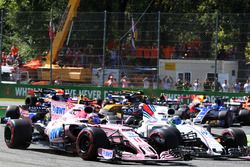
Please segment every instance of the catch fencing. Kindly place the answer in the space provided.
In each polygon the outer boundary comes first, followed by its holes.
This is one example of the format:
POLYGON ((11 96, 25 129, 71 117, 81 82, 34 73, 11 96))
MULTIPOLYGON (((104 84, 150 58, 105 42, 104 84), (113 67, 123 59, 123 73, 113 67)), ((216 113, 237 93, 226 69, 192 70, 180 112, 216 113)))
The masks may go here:
POLYGON ((51 52, 58 47, 54 43, 66 23, 67 15, 69 11, 65 10, 64 14, 58 15, 52 12, 20 12, 11 16, 16 18, 11 18, 7 15, 2 13, 1 27, 3 27, 1 44, 3 52, 1 62, 2 66, 14 66, 14 69, 6 68, 12 71, 11 75, 2 69, 1 81, 18 81, 29 83, 33 81, 38 81, 45 80, 52 84, 56 80, 62 80, 61 84, 68 85, 103 86, 109 75, 112 74, 116 79, 117 85, 112 86, 122 87, 121 80, 125 74, 129 82, 128 86, 132 88, 164 88, 165 77, 170 78, 170 89, 176 89, 175 84, 178 78, 191 84, 199 78, 201 86, 200 90, 203 90, 203 83, 206 78, 211 82, 217 77, 221 83, 227 79, 230 86, 238 80, 241 82, 241 91, 244 91, 243 85, 249 76, 249 68, 248 61, 250 54, 250 47, 248 39, 250 14, 193 13, 124 13, 104 12, 96 13, 82 12, 78 10, 76 15, 71 21, 67 31, 64 32, 64 38, 62 47, 58 48, 58 54, 53 62, 48 61, 51 52), (23 65, 28 64, 30 59, 42 60, 40 64, 32 64, 25 68, 16 69, 15 61, 11 63, 7 61, 7 56, 11 52, 10 48, 13 43, 15 43, 23 60, 23 65), (12 30, 15 30, 15 37, 8 31, 9 25, 13 25, 12 30), (182 64, 190 65, 190 68, 180 65, 182 64), (37 69, 36 65, 42 66, 37 69), (198 68, 191 68, 191 66, 195 66, 198 68), (10 23, 14 21, 16 24, 10 23))

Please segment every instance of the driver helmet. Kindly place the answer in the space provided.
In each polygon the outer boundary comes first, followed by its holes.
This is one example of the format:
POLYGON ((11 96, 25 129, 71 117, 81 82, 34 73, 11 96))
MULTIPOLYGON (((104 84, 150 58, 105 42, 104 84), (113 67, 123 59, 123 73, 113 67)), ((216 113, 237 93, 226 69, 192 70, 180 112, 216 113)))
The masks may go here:
POLYGON ((215 103, 213 104, 212 104, 211 108, 214 109, 218 109, 218 105, 215 103))
POLYGON ((93 124, 100 124, 101 122, 100 118, 99 117, 96 113, 90 113, 92 114, 88 114, 87 119, 88 119, 88 123, 93 124))
POLYGON ((177 116, 173 116, 172 120, 171 118, 171 123, 175 125, 178 125, 182 123, 182 121, 180 117, 176 115, 177 116))
POLYGON ((124 105, 128 103, 128 99, 123 99, 122 102, 123 106, 124 105))

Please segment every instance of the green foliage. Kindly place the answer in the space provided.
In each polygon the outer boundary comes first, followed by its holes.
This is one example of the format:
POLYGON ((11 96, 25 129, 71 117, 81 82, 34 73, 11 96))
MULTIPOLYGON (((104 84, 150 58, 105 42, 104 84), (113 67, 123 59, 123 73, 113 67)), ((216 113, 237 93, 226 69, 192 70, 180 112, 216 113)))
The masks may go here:
POLYGON ((245 52, 245 56, 247 60, 247 64, 250 64, 250 42, 248 42, 246 48, 245 52))
POLYGON ((50 12, 52 8, 54 12, 53 18, 56 19, 61 16, 61 14, 67 4, 64 0, 57 1, 47 0, 8 0, 10 1, 5 0, 0 2, 0 8, 4 10, 4 25, 3 48, 6 52, 10 52, 11 44, 15 43, 19 49, 19 52, 24 59, 28 59, 34 55, 38 55, 49 47, 48 30, 48 26, 50 19, 50 12), (44 11, 46 12, 39 12, 44 11))
MULTIPOLYGON (((162 42, 168 42, 168 40, 184 42, 191 41, 198 38, 202 41, 214 41, 211 43, 207 43, 204 47, 208 50, 211 48, 215 49, 215 21, 218 11, 219 17, 219 25, 220 25, 218 37, 219 47, 220 48, 224 45, 226 50, 235 47, 239 48, 239 53, 244 53, 246 48, 246 57, 249 57, 249 42, 247 36, 243 34, 249 30, 249 26, 246 21, 250 19, 250 16, 242 14, 236 15, 233 17, 226 14, 227 13, 250 13, 250 0, 232 0, 226 2, 222 0, 154 0, 154 1, 147 12, 158 12, 170 14, 174 13, 177 15, 167 16, 165 20, 161 20, 161 33, 169 32, 173 31, 173 33, 162 36, 162 42), (173 21, 177 19, 195 23, 190 27, 186 27, 183 29, 179 24, 173 21), (194 31, 203 29, 209 30, 199 34, 194 31), (226 43, 228 41, 236 41, 234 45, 226 43), (246 22, 246 24, 236 24, 240 22, 246 22)), ((48 31, 48 26, 51 16, 50 10, 53 9, 53 18, 55 23, 59 23, 68 1, 64 0, 0 0, 0 9, 4 9, 4 36, 3 48, 8 52, 12 43, 16 43, 20 50, 20 53, 25 57, 30 57, 34 55, 40 54, 49 48, 48 31), (39 11, 45 11, 47 12, 36 13, 39 11), (38 31, 31 31, 35 29, 38 31)), ((143 12, 152 0, 125 0, 119 1, 101 0, 97 1, 87 0, 85 1, 81 0, 80 11, 85 12, 102 12, 106 10, 109 12, 121 12, 125 14, 119 17, 124 18, 128 15, 124 13, 139 13, 143 12)), ((112 32, 115 36, 119 36, 119 32, 112 32)), ((244 59, 244 54, 240 54, 239 57, 244 59)), ((122 23, 115 23, 119 24, 119 28, 123 26, 122 23)))

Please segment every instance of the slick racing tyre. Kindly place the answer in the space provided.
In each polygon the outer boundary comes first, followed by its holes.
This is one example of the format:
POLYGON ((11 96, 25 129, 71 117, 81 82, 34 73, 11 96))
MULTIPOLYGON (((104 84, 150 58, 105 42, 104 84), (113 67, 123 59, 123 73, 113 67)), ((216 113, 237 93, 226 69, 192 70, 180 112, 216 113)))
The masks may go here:
POLYGON ((224 122, 222 126, 225 128, 229 128, 233 123, 233 116, 231 112, 223 110, 224 111, 219 111, 218 118, 220 120, 224 122))
POLYGON ((155 148, 158 153, 171 149, 177 148, 181 142, 181 134, 180 132, 177 128, 173 127, 162 127, 164 128, 159 128, 155 129, 151 132, 149 136, 150 140, 150 145, 151 145, 155 148))
POLYGON ((250 111, 246 109, 242 109, 244 110, 240 110, 239 113, 239 119, 242 123, 243 122, 244 125, 250 125, 250 111))
POLYGON ((25 105, 30 106, 35 106, 37 101, 37 98, 33 96, 29 95, 25 98, 25 105))
POLYGON ((224 130, 222 133, 222 145, 227 148, 236 148, 240 147, 247 146, 247 137, 245 133, 242 129, 232 129, 231 128, 224 130))
POLYGON ((7 107, 5 115, 6 119, 8 117, 12 119, 16 119, 20 118, 20 111, 18 106, 14 105, 11 105, 7 107))
POLYGON ((76 141, 76 150, 79 156, 84 160, 96 160, 98 155, 98 148, 108 148, 109 146, 109 141, 107 137, 105 132, 100 128, 92 127, 86 127, 88 128, 84 128, 79 134, 76 141))
POLYGON ((11 119, 13 120, 9 120, 6 125, 4 131, 4 138, 6 145, 10 148, 14 148, 25 149, 29 147, 32 139, 32 125, 27 120, 19 119, 11 119))

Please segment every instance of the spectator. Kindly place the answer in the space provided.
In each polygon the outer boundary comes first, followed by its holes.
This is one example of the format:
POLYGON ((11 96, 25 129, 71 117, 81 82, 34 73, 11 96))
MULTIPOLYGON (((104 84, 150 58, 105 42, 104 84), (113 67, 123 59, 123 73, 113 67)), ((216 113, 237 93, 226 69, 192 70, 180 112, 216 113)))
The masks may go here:
POLYGON ((15 60, 18 54, 18 49, 14 43, 11 48, 11 54, 14 60, 15 60))
POLYGON ((249 80, 246 80, 246 84, 245 82, 244 87, 245 93, 250 93, 250 84, 249 80))
POLYGON ((210 83, 209 79, 206 79, 204 83, 203 84, 203 90, 206 91, 211 91, 211 81, 210 83))
POLYGON ((217 78, 216 78, 212 84, 212 90, 217 92, 222 90, 222 87, 220 83, 217 78))
POLYGON ((14 61, 14 65, 18 67, 22 67, 22 60, 20 55, 17 55, 16 59, 14 61))
POLYGON ((125 75, 121 78, 121 82, 120 80, 122 87, 123 88, 128 88, 129 81, 128 80, 127 76, 125 75))
POLYGON ((169 90, 170 90, 173 84, 173 80, 172 77, 168 76, 165 76, 162 81, 163 87, 164 89, 169 90))
POLYGON ((224 83, 221 85, 223 93, 224 92, 229 92, 229 86, 227 80, 224 80, 224 83))
POLYGON ((7 57, 4 51, 2 51, 2 66, 5 66, 6 64, 7 57))
POLYGON ((189 90, 192 86, 188 80, 186 80, 183 84, 183 89, 185 90, 189 90))
POLYGON ((192 85, 193 89, 193 91, 199 91, 200 89, 201 83, 200 85, 199 79, 196 79, 192 85))
POLYGON ((59 76, 58 76, 54 82, 54 85, 61 85, 62 83, 62 81, 59 76))
POLYGON ((150 87, 150 81, 148 77, 145 77, 143 80, 144 88, 146 89, 150 87))
POLYGON ((241 83, 238 81, 236 81, 232 86, 233 92, 237 93, 240 92, 241 87, 241 83))
POLYGON ((113 75, 111 73, 108 77, 108 79, 109 80, 105 81, 104 86, 113 87, 115 82, 114 79, 113 75))
POLYGON ((157 78, 154 74, 153 81, 153 89, 157 89, 158 87, 157 78))
POLYGON ((181 79, 179 78, 178 78, 176 83, 175 84, 176 89, 178 90, 182 90, 183 88, 183 83, 181 79))
POLYGON ((7 55, 7 60, 6 58, 7 65, 11 66, 12 64, 13 66, 13 61, 11 53, 7 55))

